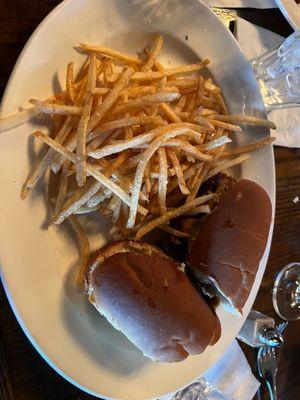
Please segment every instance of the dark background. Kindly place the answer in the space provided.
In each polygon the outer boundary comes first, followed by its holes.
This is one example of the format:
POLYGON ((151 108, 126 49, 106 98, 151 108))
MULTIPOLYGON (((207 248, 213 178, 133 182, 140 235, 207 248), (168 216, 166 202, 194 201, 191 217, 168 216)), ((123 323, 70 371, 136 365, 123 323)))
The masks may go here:
MULTIPOLYGON (((28 341, 18 324, 10 308, 2 287, 0 283, 0 400, 64 400, 93 399, 68 383, 50 368, 46 362, 41 358, 28 341)), ((275 317, 271 301, 271 290, 276 273, 289 262, 300 261, 300 202, 297 206, 291 201, 296 195, 300 196, 300 150, 275 147, 277 194, 275 227, 272 246, 268 264, 265 274, 255 305, 255 309, 275 317)), ((30 35, 40 22, 60 1, 51 0, 0 0, 0 98, 1 98, 11 71, 19 54, 30 35)), ((296 400, 300 398, 300 321, 289 324, 285 334, 286 342, 280 356, 278 378, 278 397, 282 400, 296 400)), ((248 20, 282 35, 286 36, 291 33, 291 29, 277 9, 266 10, 241 9, 238 14, 248 20)), ((254 353, 252 349, 243 347, 254 370, 254 353)), ((235 10, 228 10, 230 14, 235 14, 235 10)))

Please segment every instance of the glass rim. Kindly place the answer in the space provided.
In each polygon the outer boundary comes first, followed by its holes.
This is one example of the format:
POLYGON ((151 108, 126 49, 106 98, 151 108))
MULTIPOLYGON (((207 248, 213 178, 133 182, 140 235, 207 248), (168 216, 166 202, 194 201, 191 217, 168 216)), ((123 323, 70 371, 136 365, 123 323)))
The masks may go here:
POLYGON ((272 298, 273 306, 276 312, 283 320, 288 321, 295 321, 299 319, 300 319, 300 313, 298 317, 290 318, 282 315, 282 314, 278 306, 277 299, 277 295, 280 282, 283 276, 289 269, 295 265, 299 266, 300 268, 300 262, 292 262, 288 264, 277 274, 275 281, 274 282, 274 283, 272 291, 272 298))

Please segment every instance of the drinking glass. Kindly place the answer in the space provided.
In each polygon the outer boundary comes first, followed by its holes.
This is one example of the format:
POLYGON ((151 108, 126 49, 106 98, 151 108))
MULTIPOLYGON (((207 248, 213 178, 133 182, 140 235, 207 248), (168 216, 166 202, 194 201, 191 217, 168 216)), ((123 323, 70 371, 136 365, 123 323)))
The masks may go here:
POLYGON ((274 308, 277 313, 283 320, 288 321, 292 321, 300 319, 300 263, 295 262, 289 264, 280 271, 276 278, 273 289, 272 295, 274 308))
POLYGON ((279 48, 262 55, 250 61, 253 71, 258 82, 265 105, 267 109, 294 107, 300 105, 300 29, 283 41, 279 48))
POLYGON ((212 385, 204 378, 202 377, 187 387, 176 393, 172 400, 233 400, 232 398, 227 396, 212 385))

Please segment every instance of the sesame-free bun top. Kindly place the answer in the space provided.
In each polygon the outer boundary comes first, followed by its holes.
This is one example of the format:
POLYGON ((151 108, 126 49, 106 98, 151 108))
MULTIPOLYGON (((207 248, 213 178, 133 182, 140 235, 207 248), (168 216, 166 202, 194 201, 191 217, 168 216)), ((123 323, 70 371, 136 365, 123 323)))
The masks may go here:
POLYGON ((189 355, 202 353, 208 345, 212 345, 219 339, 221 330, 219 321, 217 316, 194 287, 185 274, 180 268, 180 264, 167 256, 157 247, 142 242, 130 241, 120 241, 107 245, 98 252, 89 267, 86 278, 86 285, 90 300, 96 308, 115 328, 119 330, 147 356, 154 361, 165 362, 181 361, 189 355))
POLYGON ((241 311, 249 295, 262 257, 266 248, 272 215, 272 208, 269 196, 261 186, 249 180, 241 180, 230 188, 222 197, 217 207, 200 229, 190 248, 189 259, 189 264, 194 270, 200 279, 213 283, 216 288, 229 302, 236 310, 241 311))

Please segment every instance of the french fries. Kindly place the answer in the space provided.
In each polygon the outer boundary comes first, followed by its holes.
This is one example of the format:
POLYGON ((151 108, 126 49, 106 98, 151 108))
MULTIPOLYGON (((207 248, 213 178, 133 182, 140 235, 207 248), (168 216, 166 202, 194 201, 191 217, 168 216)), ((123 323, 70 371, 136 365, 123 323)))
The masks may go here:
POLYGON ((139 163, 136 169, 134 182, 131 196, 130 209, 129 217, 127 223, 127 229, 133 228, 135 223, 137 212, 138 207, 139 193, 141 189, 142 183, 143 178, 146 166, 148 162, 155 152, 165 143, 169 140, 178 136, 183 135, 189 131, 189 129, 184 127, 179 127, 170 127, 166 128, 165 127, 166 131, 153 141, 145 151, 143 159, 139 163))
POLYGON ((213 119, 224 122, 236 124, 241 123, 250 124, 248 125, 262 126, 266 127, 270 129, 276 129, 276 125, 272 122, 266 119, 258 118, 252 116, 238 115, 215 115, 213 119))
POLYGON ((71 215, 68 219, 70 224, 76 235, 79 247, 79 255, 80 253, 79 264, 80 264, 79 271, 76 282, 78 288, 80 289, 83 283, 88 264, 89 259, 91 251, 89 241, 84 229, 75 216, 71 215))
POLYGON ((10 130, 17 127, 18 126, 23 124, 29 120, 31 118, 39 114, 39 109, 38 111, 35 107, 31 107, 33 108, 30 108, 4 118, 0 118, 0 133, 10 130))
POLYGON ((165 148, 161 147, 158 149, 159 161, 159 168, 158 189, 158 197, 160 210, 161 214, 165 214, 167 210, 166 205, 167 183, 168 177, 168 166, 166 153, 165 148))
POLYGON ((241 128, 240 126, 231 124, 227 122, 223 122, 218 120, 210 119, 209 121, 213 126, 222 128, 228 130, 228 131, 241 132, 241 128))
POLYGON ((130 64, 141 64, 141 60, 138 57, 129 55, 107 47, 97 45, 80 43, 79 48, 82 50, 90 53, 90 52, 106 56, 106 57, 110 57, 119 61, 123 63, 130 64))
POLYGON ((162 125, 164 122, 162 118, 158 116, 139 116, 137 117, 129 117, 116 120, 105 123, 98 128, 101 132, 105 132, 109 130, 119 129, 122 128, 129 127, 133 125, 142 125, 149 124, 158 125, 162 125))
MULTIPOLYGON (((35 187, 38 182, 42 177, 50 165, 56 154, 52 149, 49 149, 40 162, 32 172, 28 179, 26 181, 22 189, 21 194, 21 199, 25 199, 29 193, 35 187)), ((68 116, 65 122, 60 130, 57 135, 56 138, 57 143, 63 143, 66 139, 72 128, 74 122, 72 117, 68 116)))
POLYGON ((60 224, 68 217, 73 214, 85 204, 93 195, 97 193, 102 186, 100 182, 92 180, 89 180, 84 187, 80 188, 74 193, 61 205, 59 209, 55 214, 53 220, 54 224, 60 224))
POLYGON ((211 79, 203 76, 201 71, 211 62, 206 59, 193 64, 166 68, 158 59, 163 43, 162 36, 156 35, 150 48, 138 53, 144 56, 131 55, 106 47, 88 43, 79 45, 79 50, 89 55, 76 77, 73 62, 68 62, 65 78, 65 90, 45 100, 30 99, 33 107, 11 116, 0 119, 0 133, 13 128, 38 115, 42 118, 44 114, 52 115, 54 128, 50 135, 37 131, 32 135, 49 146, 46 153, 27 179, 21 193, 22 198, 27 197, 47 171, 59 175, 52 222, 59 224, 68 219, 78 237, 81 256, 81 266, 78 282, 82 282, 90 249, 84 229, 75 215, 97 211, 111 219, 116 233, 123 236, 140 239, 153 229, 158 228, 174 236, 187 239, 187 234, 179 231, 168 225, 171 220, 181 215, 194 215, 211 212, 208 203, 212 195, 198 197, 202 184, 214 175, 248 160, 251 152, 272 143, 273 138, 269 137, 242 146, 230 147, 233 131, 243 136, 243 126, 247 124, 275 129, 275 125, 268 120, 252 116, 230 115, 221 90, 211 79))
POLYGON ((90 116, 92 106, 93 98, 91 94, 89 93, 85 100, 82 114, 78 125, 77 132, 76 155, 77 159, 76 166, 76 178, 79 187, 83 186, 86 180, 86 145, 87 127, 90 116))
POLYGON ((72 102, 76 101, 75 100, 75 96, 74 77, 74 66, 73 62, 69 62, 67 66, 66 83, 66 91, 69 97, 69 100, 72 102))
POLYGON ((208 161, 212 160, 212 156, 208 154, 204 154, 200 151, 196 148, 198 147, 192 145, 184 140, 178 139, 172 139, 174 140, 169 140, 165 145, 165 146, 170 147, 174 147, 178 148, 197 159, 201 161, 208 161))
POLYGON ((181 122, 181 120, 179 116, 178 116, 176 112, 169 104, 165 103, 161 103, 160 106, 161 109, 165 114, 169 120, 170 122, 179 123, 181 122))
POLYGON ((142 65, 141 71, 150 71, 153 66, 155 62, 155 61, 159 54, 162 46, 163 44, 163 37, 160 35, 159 35, 155 37, 152 50, 149 54, 148 58, 143 66, 142 65))
POLYGON ((71 161, 67 160, 64 163, 60 179, 58 191, 55 206, 54 212, 54 216, 58 215, 62 207, 66 197, 68 185, 69 170, 70 162, 71 161))
POLYGON ((38 101, 40 100, 31 99, 29 102, 35 106, 39 112, 47 114, 71 115, 81 115, 83 111, 83 107, 73 106, 68 105, 54 104, 53 103, 38 101))
POLYGON ((112 144, 104 146, 97 150, 91 151, 87 154, 91 157, 98 159, 114 154, 118 153, 121 151, 128 149, 134 148, 144 144, 145 143, 150 143, 157 134, 157 132, 158 131, 154 130, 149 132, 130 139, 123 140, 122 143, 118 144, 112 144))
POLYGON ((134 71, 131 67, 127 69, 125 69, 120 78, 114 87, 109 93, 103 102, 99 105, 91 116, 88 126, 88 132, 92 130, 97 124, 99 124, 103 117, 109 110, 117 100, 121 92, 126 86, 131 76, 133 75, 134 71))
MULTIPOLYGON (((208 65, 210 61, 206 59, 196 64, 192 64, 175 68, 169 69, 165 69, 162 71, 137 72, 132 75, 131 80, 135 82, 154 81, 163 78, 164 76, 171 77, 176 76, 176 77, 198 71, 202 69, 208 65)), ((113 83, 120 78, 119 72, 111 75, 110 83, 113 83)))
MULTIPOLYGON (((87 164, 87 172, 92 176, 104 186, 112 191, 116 195, 122 199, 127 205, 131 204, 129 195, 121 188, 112 181, 106 178, 102 173, 98 171, 98 169, 91 165, 87 164)), ((76 165, 76 155, 69 151, 64 149, 65 148, 41 132, 37 131, 32 134, 47 144, 54 150, 62 154, 74 164, 76 165)), ((137 210, 139 208, 141 213, 146 216, 147 210, 142 207, 137 206, 137 210)))
POLYGON ((258 149, 266 146, 271 144, 275 139, 274 137, 269 136, 267 137, 262 139, 258 141, 230 149, 226 151, 222 152, 221 157, 226 157, 245 153, 249 153, 258 149))
POLYGON ((210 164, 206 163, 207 164, 201 164, 198 168, 191 182, 190 190, 190 194, 188 196, 186 200, 186 203, 193 201, 196 197, 202 183, 210 168, 210 164))
POLYGON ((199 214, 208 214, 212 211, 211 210, 209 206, 210 205, 202 205, 195 207, 195 208, 187 213, 186 214, 186 215, 191 216, 195 216, 199 214))
POLYGON ((140 240, 144 236, 155 228, 159 226, 164 225, 170 221, 173 218, 177 217, 186 213, 190 211, 200 205, 210 200, 216 196, 212 194, 213 195, 206 195, 202 196, 175 209, 169 211, 163 215, 148 222, 143 225, 138 231, 135 237, 136 240, 140 240))
POLYGON ((186 233, 173 228, 167 225, 163 225, 159 226, 159 229, 168 233, 176 237, 181 238, 189 238, 190 236, 190 235, 186 233))
POLYGON ((227 169, 240 164, 244 162, 250 158, 251 157, 247 154, 243 154, 238 157, 232 159, 221 163, 217 166, 209 171, 209 173, 205 176, 204 181, 208 180, 208 179, 217 174, 227 169))
POLYGON ((133 110, 145 107, 164 102, 171 102, 175 100, 179 99, 180 95, 178 92, 171 92, 167 91, 165 92, 161 92, 154 95, 146 95, 142 97, 134 99, 127 103, 123 105, 116 108, 112 115, 113 116, 117 116, 122 115, 133 110))
POLYGON ((181 166, 177 156, 174 150, 170 149, 168 149, 168 156, 170 159, 175 171, 176 175, 177 175, 178 183, 180 190, 184 195, 188 195, 190 192, 186 184, 184 176, 182 167, 181 166))

